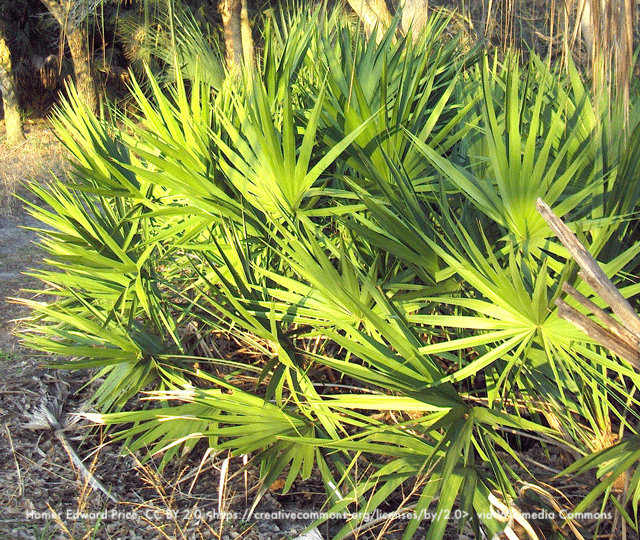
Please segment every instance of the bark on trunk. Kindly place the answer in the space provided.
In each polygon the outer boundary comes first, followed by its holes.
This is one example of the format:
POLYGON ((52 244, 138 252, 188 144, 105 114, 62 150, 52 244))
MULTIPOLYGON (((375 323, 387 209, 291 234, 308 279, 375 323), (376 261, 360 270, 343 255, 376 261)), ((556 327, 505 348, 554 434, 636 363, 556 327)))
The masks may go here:
POLYGON ((252 66, 254 63, 254 45, 251 26, 249 21, 248 6, 248 0, 241 0, 241 34, 242 48, 244 61, 246 66, 252 66))
POLYGON ((4 23, 0 22, 0 92, 3 103, 6 132, 6 140, 8 145, 14 145, 24 140, 22 121, 16 93, 16 86, 12 66, 10 52, 6 43, 4 23))
POLYGON ((223 22, 226 60, 229 69, 239 68, 242 64, 243 57, 241 12, 242 10, 241 0, 221 0, 219 6, 223 22))
POLYGON ((591 56, 593 48, 594 34, 593 23, 591 9, 591 4, 590 0, 581 0, 578 5, 578 16, 580 23, 580 30, 587 49, 588 55, 591 56))
POLYGON ((418 38, 428 19, 428 0, 405 0, 402 6, 401 26, 402 30, 405 35, 411 30, 414 42, 418 38))
POLYGON ((84 27, 78 27, 70 29, 67 35, 67 39, 74 67, 75 83, 79 98, 91 111, 97 112, 98 106, 98 100, 95 77, 92 66, 88 40, 88 33, 84 27))
POLYGON ((392 17, 386 5, 385 0, 347 0, 349 5, 361 20, 364 26, 366 34, 370 36, 377 30, 377 34, 376 39, 379 41, 391 23, 392 17))
POLYGON ((79 98, 91 111, 97 111, 98 100, 95 77, 92 66, 88 32, 82 25, 82 22, 71 20, 68 16, 70 5, 70 0, 41 0, 57 21, 68 44, 74 68, 74 79, 79 98))

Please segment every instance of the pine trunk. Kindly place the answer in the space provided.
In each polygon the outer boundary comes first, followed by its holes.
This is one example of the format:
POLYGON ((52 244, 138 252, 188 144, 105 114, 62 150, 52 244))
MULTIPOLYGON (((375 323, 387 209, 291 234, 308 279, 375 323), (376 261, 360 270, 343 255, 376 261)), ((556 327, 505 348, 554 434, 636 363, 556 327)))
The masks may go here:
POLYGON ((17 98, 15 81, 12 68, 11 57, 6 41, 4 24, 0 21, 0 92, 3 103, 6 132, 6 140, 9 145, 14 145, 25 139, 24 138, 21 115, 17 98))

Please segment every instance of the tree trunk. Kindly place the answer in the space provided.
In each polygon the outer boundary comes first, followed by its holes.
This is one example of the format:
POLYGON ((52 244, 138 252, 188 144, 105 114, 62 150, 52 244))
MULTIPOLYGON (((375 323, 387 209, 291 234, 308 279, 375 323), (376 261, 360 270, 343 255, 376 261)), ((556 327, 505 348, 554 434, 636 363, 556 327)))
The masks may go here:
POLYGON ((428 19, 428 0, 405 0, 402 6, 401 25, 402 30, 405 35, 411 30, 414 42, 418 38, 428 19))
POLYGON ((14 145, 25 139, 24 138, 21 116, 16 93, 16 88, 12 65, 10 52, 6 42, 5 27, 4 23, 0 20, 0 93, 3 101, 4 115, 6 131, 6 140, 9 145, 14 145))
POLYGON ((226 63, 229 69, 239 68, 242 64, 243 58, 241 13, 242 9, 241 0, 221 0, 219 6, 220 12, 222 17, 224 32, 226 63))
POLYGON ((368 0, 368 4, 375 13, 378 18, 381 22, 383 30, 386 30, 390 25, 392 21, 393 17, 390 12, 387 5, 386 0, 368 0))
POLYGON ((251 26, 249 21, 248 8, 248 0, 241 0, 241 36, 243 56, 245 65, 249 66, 253 66, 254 62, 254 45, 251 26))
POLYGON ((586 46, 589 57, 591 57, 593 48, 594 34, 593 23, 591 9, 591 4, 590 0, 581 0, 578 4, 578 19, 581 33, 586 46))
POLYGON ((79 98, 91 111, 97 112, 98 106, 98 100, 95 77, 92 66, 88 40, 88 33, 84 27, 81 26, 68 29, 67 39, 74 67, 75 83, 79 98))
POLYGON ((391 23, 392 17, 387 7, 385 0, 347 0, 349 5, 361 20, 364 26, 366 35, 370 36, 377 31, 376 39, 379 41, 391 23))
POLYGON ((60 25, 62 33, 68 44, 74 68, 74 79, 79 98, 90 110, 97 112, 98 100, 95 76, 92 66, 88 33, 82 21, 74 21, 68 16, 72 0, 41 0, 60 25))

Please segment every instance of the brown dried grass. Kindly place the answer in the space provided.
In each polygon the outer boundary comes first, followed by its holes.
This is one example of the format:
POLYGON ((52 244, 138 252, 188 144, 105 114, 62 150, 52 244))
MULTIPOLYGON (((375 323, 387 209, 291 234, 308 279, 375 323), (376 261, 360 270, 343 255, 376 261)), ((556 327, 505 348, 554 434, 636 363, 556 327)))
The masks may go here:
POLYGON ((19 211, 22 206, 21 201, 15 196, 28 200, 32 199, 27 187, 28 183, 33 182, 45 183, 49 182, 53 174, 57 176, 64 176, 66 169, 65 150, 55 136, 53 128, 47 119, 26 120, 24 125, 25 141, 19 145, 11 147, 6 144, 4 122, 0 123, 0 215, 7 217, 19 211))

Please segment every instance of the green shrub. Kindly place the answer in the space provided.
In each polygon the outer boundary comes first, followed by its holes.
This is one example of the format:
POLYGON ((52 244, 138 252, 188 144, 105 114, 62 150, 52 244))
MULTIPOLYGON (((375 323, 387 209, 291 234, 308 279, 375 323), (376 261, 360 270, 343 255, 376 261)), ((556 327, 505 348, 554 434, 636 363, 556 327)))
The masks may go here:
MULTIPOLYGON (((578 231, 593 253, 605 252, 604 269, 628 298, 637 294, 638 245, 625 238, 636 223, 626 218, 637 207, 638 177, 632 163, 639 136, 635 112, 629 138, 602 136, 578 74, 562 75, 535 58, 521 69, 511 58, 491 64, 474 52, 461 59, 455 42, 443 39, 447 21, 435 16, 419 40, 395 38, 392 29, 378 45, 341 20, 303 12, 284 23, 269 25, 260 70, 227 80, 215 91, 202 81, 178 82, 168 93, 152 83, 150 96, 133 83, 140 116, 119 124, 92 116, 74 97, 57 113, 58 132, 75 159, 75 182, 34 189, 50 208, 33 207, 33 214, 53 229, 40 232, 53 270, 39 271, 48 301, 30 302, 34 310, 27 344, 71 359, 57 364, 65 368, 97 367, 99 420, 112 425, 133 424, 115 433, 132 449, 165 450, 162 463, 200 441, 238 455, 249 454, 261 468, 264 490, 284 474, 284 490, 317 467, 325 483, 330 512, 375 510, 400 486, 416 487, 412 509, 419 514, 435 505, 427 538, 440 539, 454 507, 468 513, 471 523, 493 534, 504 526, 489 516, 492 489, 517 499, 516 483, 526 481, 504 456, 523 464, 509 432, 559 446, 604 465, 594 453, 619 425, 637 437, 636 373, 557 316, 554 302, 566 280, 588 295, 565 251, 534 208, 541 196, 578 231), (211 353, 220 334, 231 334, 255 353, 224 358, 211 353), (123 405, 145 388, 148 392, 147 409, 123 412, 123 405), (374 464, 366 478, 354 474, 361 456, 374 464)), ((411 538, 420 520, 409 521, 403 537, 411 538)), ((358 522, 348 523, 335 538, 343 538, 358 522)), ((640 494, 637 473, 630 493, 640 494)))

